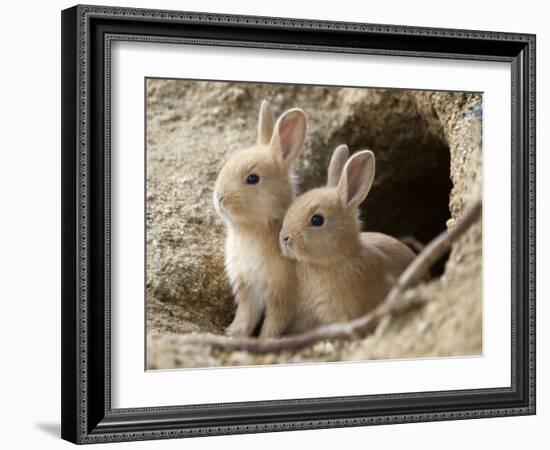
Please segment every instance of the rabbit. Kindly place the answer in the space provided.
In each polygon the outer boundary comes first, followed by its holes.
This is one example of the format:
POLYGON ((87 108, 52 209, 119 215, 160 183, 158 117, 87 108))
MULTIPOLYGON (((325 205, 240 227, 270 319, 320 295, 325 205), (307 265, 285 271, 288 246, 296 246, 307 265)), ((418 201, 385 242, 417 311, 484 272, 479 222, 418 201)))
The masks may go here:
POLYGON ((257 145, 235 152, 223 166, 216 180, 213 199, 215 209, 226 225, 225 263, 226 273, 231 284, 237 308, 233 321, 226 329, 227 334, 233 336, 251 336, 265 313, 265 317, 260 333, 260 338, 277 337, 284 332, 292 317, 293 301, 296 295, 297 284, 294 261, 283 257, 278 242, 280 229, 285 213, 295 196, 295 178, 292 171, 292 164, 300 154, 306 137, 307 123, 305 112, 298 108, 287 110, 275 123, 270 103, 264 100, 260 107, 257 145))
POLYGON ((298 300, 294 318, 289 326, 290 333, 299 332, 327 323, 348 321, 366 314, 376 307, 385 298, 393 283, 416 256, 403 242, 382 233, 361 232, 358 217, 358 207, 366 197, 373 183, 375 172, 375 156, 370 150, 357 152, 348 161, 349 153, 347 146, 343 145, 336 148, 329 165, 327 185, 307 192, 296 198, 287 211, 280 234, 280 244, 283 254, 297 262, 298 300))

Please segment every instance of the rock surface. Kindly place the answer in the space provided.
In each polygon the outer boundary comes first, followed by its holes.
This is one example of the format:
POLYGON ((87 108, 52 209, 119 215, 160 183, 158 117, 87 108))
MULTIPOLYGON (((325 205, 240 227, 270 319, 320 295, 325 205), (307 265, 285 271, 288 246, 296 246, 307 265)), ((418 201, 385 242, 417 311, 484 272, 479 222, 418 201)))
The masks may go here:
POLYGON ((443 276, 415 289, 414 293, 429 300, 425 307, 391 318, 380 325, 374 335, 366 339, 345 343, 324 342, 303 351, 256 356, 243 352, 224 352, 183 343, 187 333, 220 333, 231 320, 234 308, 223 266, 224 226, 213 210, 211 199, 214 181, 224 161, 233 150, 253 144, 256 139, 257 111, 262 98, 270 99, 277 115, 289 108, 299 106, 307 113, 309 127, 304 152, 296 167, 301 191, 323 184, 326 177, 326 165, 335 146, 346 142, 353 151, 369 148, 375 152, 377 159, 376 183, 361 209, 364 229, 381 231, 396 236, 413 236, 426 243, 461 216, 465 208, 481 195, 481 97, 476 94, 421 92, 390 90, 159 80, 147 80, 147 359, 149 369, 317 361, 465 355, 481 354, 481 224, 476 225, 454 246, 443 276))

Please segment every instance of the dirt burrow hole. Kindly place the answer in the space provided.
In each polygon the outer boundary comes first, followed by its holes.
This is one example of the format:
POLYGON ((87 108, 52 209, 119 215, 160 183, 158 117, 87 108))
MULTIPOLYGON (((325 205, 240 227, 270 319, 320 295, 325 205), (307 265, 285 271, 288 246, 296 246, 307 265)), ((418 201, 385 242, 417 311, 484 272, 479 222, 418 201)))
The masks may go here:
MULTIPOLYGON (((382 232, 398 238, 411 237, 425 244, 447 228, 446 224, 451 215, 449 209, 449 198, 452 187, 450 172, 450 151, 441 125, 432 120, 428 121, 417 110, 414 96, 400 91, 371 91, 368 96, 344 103, 346 112, 338 125, 329 129, 329 134, 311 133, 311 146, 306 152, 304 160, 307 166, 300 169, 300 192, 323 183, 331 152, 338 144, 346 143, 352 152, 370 148, 376 155, 376 174, 374 184, 366 200, 361 206, 362 230, 382 232)), ((432 269, 432 275, 441 275, 447 255, 432 269)))

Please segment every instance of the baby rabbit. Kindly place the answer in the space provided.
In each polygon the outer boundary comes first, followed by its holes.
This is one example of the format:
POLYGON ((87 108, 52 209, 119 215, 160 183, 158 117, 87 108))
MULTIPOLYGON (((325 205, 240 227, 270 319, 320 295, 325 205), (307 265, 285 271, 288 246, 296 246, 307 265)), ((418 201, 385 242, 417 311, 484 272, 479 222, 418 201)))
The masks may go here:
POLYGON ((406 245, 391 237, 380 233, 361 232, 358 217, 358 206, 366 197, 372 185, 375 172, 375 158, 373 153, 367 150, 356 153, 346 163, 349 153, 347 146, 343 145, 336 148, 329 166, 327 186, 312 190, 298 197, 287 211, 280 234, 280 244, 283 254, 297 261, 297 272, 299 292, 296 316, 289 328, 291 332, 299 332, 320 325, 332 322, 348 321, 368 313, 383 300, 391 288, 393 282, 414 258, 414 254, 406 245))
POLYGON ((295 196, 295 187, 291 166, 301 152, 306 134, 306 116, 301 109, 291 109, 282 114, 275 124, 272 110, 269 103, 264 100, 260 108, 257 145, 236 152, 224 165, 216 181, 213 200, 216 210, 227 226, 225 253, 226 272, 231 283, 237 309, 234 319, 226 330, 228 335, 248 336, 252 334, 265 312, 265 318, 259 337, 276 337, 282 334, 290 322, 296 295, 297 283, 294 262, 282 256, 278 243, 280 230, 285 213, 295 196))

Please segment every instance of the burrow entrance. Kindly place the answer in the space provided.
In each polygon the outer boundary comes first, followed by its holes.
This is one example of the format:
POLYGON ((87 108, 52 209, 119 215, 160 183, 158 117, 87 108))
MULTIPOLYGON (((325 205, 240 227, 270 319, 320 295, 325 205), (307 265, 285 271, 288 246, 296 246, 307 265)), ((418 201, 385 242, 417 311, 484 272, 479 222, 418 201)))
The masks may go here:
MULTIPOLYGON (((441 126, 432 116, 428 120, 418 110, 414 93, 396 91, 371 91, 368 96, 352 99, 347 103, 340 126, 334 128, 328 139, 313 139, 313 145, 323 146, 325 151, 316 151, 314 147, 310 154, 319 156, 317 163, 325 172, 331 155, 325 148, 332 149, 342 143, 347 143, 352 152, 370 148, 376 155, 376 175, 374 185, 365 201, 361 206, 361 217, 364 231, 379 231, 398 238, 413 237, 424 245, 446 229, 446 222, 451 216, 449 209, 449 198, 452 187, 450 175, 450 151, 441 126)), ((319 181, 306 176, 303 183, 303 190, 318 185, 319 181)), ((432 275, 441 275, 446 257, 433 268, 432 275)))

